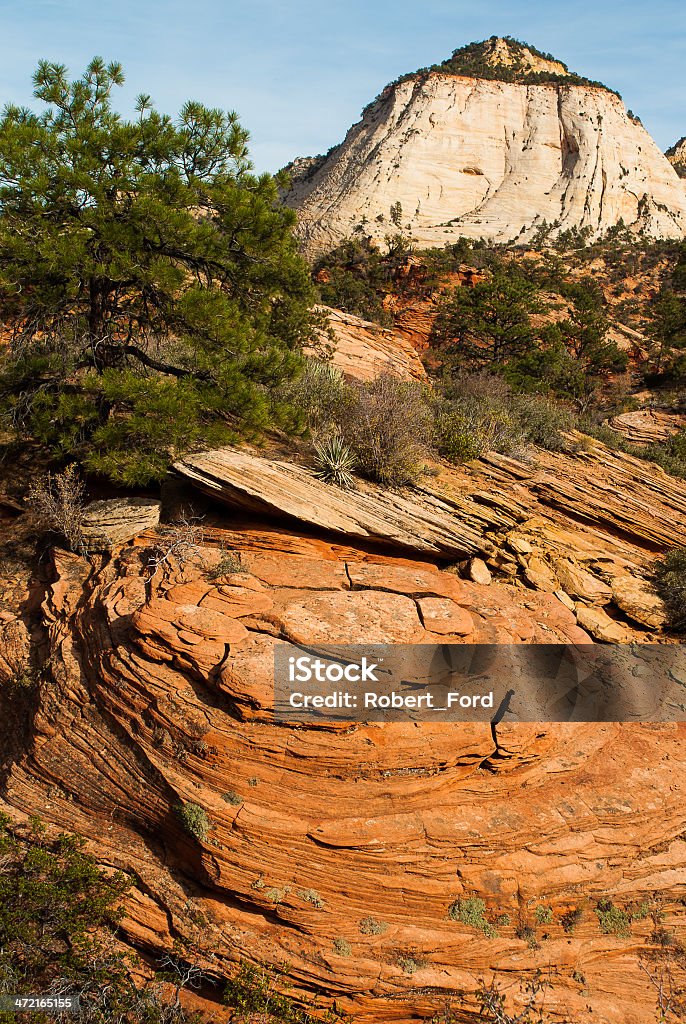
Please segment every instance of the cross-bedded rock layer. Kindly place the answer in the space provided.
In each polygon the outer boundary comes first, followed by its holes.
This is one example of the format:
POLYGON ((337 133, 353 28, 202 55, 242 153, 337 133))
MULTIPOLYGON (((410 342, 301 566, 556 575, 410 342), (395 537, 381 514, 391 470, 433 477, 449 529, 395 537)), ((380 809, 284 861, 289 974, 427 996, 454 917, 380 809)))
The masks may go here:
MULTIPOLYGON (((538 967, 552 966, 554 987, 545 1001, 554 1019, 584 1024, 642 1024, 651 1019, 655 995, 639 964, 641 953, 656 949, 650 912, 665 915, 659 926, 683 938, 686 854, 684 725, 370 725, 300 729, 274 723, 270 710, 275 641, 534 642, 587 640, 583 614, 612 613, 630 638, 658 636, 658 627, 620 618, 620 602, 636 601, 653 553, 683 538, 684 485, 637 461, 594 445, 572 457, 539 453, 533 464, 493 456, 460 471, 443 470, 430 486, 493 545, 491 585, 461 579, 432 554, 402 556, 352 538, 308 535, 307 527, 261 522, 239 510, 207 512, 203 551, 183 570, 173 562, 150 581, 149 549, 160 540, 151 533, 109 554, 84 558, 57 552, 39 626, 5 615, 2 627, 13 664, 0 662, 3 679, 20 664, 30 638, 44 674, 25 742, 5 764, 5 801, 14 814, 38 813, 51 825, 84 833, 102 862, 131 870, 138 881, 123 927, 128 940, 154 955, 180 937, 216 975, 230 975, 240 958, 290 962, 297 991, 318 991, 370 1024, 428 1019, 450 999, 459 1005, 484 976, 526 978, 538 967), (635 916, 629 937, 602 932, 596 908, 604 897, 635 916), (174 808, 185 801, 203 806, 212 826, 203 838, 187 834, 174 808), (483 899, 487 931, 447 916, 457 899, 483 899)), ((476 1020, 476 1004, 467 998, 462 1020, 476 1020)))
MULTIPOLYGON (((210 582, 204 569, 172 574, 154 597, 146 599, 141 548, 129 548, 95 573, 84 560, 62 554, 44 607, 52 658, 51 684, 44 686, 31 751, 12 768, 6 793, 12 806, 88 835, 101 860, 135 872, 140 890, 129 906, 125 935, 152 953, 178 936, 194 944, 212 971, 229 974, 239 957, 290 961, 297 988, 325 992, 365 1021, 407 1021, 431 1014, 457 991, 472 991, 478 977, 496 969, 521 976, 552 962, 556 985, 547 1005, 563 1019, 643 1023, 651 992, 638 968, 638 954, 652 930, 650 919, 634 925, 631 940, 601 933, 594 907, 608 893, 620 907, 647 902, 667 913, 669 928, 686 926, 683 908, 686 818, 684 726, 506 726, 388 725, 321 730, 285 728, 270 721, 271 661, 274 639, 449 641, 418 613, 433 603, 441 623, 454 627, 453 642, 497 638, 517 642, 583 638, 572 613, 551 595, 530 594, 524 607, 515 587, 471 585, 424 563, 375 556, 277 531, 239 531, 216 537, 239 548, 245 571, 210 582), (480 897, 499 934, 492 937, 446 916, 454 899, 480 897), (202 840, 185 834, 173 807, 188 800, 206 809, 212 827, 202 840), (535 916, 539 904, 553 908, 553 923, 536 929, 535 916), (515 931, 534 925, 541 947, 533 950, 515 931), (563 930, 563 915, 579 908, 583 916, 572 934, 563 930)), ((208 566, 222 554, 205 551, 208 566)))
POLYGON ((620 222, 649 236, 680 238, 686 234, 686 194, 676 172, 638 120, 630 118, 620 98, 604 89, 564 83, 528 84, 456 76, 436 71, 414 75, 386 88, 325 159, 296 161, 291 167, 292 185, 284 200, 298 212, 302 244, 311 256, 329 250, 356 229, 380 241, 400 228, 410 233, 417 246, 440 247, 461 237, 527 241, 542 227, 555 235, 574 228, 597 238, 620 222))

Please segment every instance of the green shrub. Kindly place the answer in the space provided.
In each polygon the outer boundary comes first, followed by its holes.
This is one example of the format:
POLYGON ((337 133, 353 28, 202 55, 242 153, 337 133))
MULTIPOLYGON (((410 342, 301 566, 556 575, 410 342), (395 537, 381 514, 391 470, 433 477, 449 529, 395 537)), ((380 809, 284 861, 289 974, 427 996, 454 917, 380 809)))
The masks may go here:
POLYGON ((229 790, 222 794, 222 799, 227 803, 234 806, 240 806, 243 802, 243 798, 233 790, 229 790))
POLYGON ((493 938, 497 936, 496 928, 485 918, 485 902, 477 897, 458 898, 451 904, 448 910, 448 916, 451 920, 458 921, 468 926, 478 929, 488 938, 493 938))
POLYGON ((536 923, 540 925, 553 923, 553 912, 551 907, 546 905, 541 904, 535 908, 534 915, 536 923))
POLYGON ((380 935, 385 933, 388 928, 388 924, 371 916, 368 916, 360 920, 358 928, 361 934, 368 935, 380 935))
POLYGON ((631 920, 629 914, 625 911, 613 904, 610 900, 605 899, 598 902, 595 912, 598 918, 600 929, 604 934, 614 934, 620 937, 629 937, 631 929, 631 920))
POLYGON ((352 954, 352 945, 344 938, 340 937, 336 937, 333 942, 334 951, 339 955, 343 957, 350 957, 352 954))
MULTIPOLYGON (((0 813, 0 991, 26 995, 36 993, 80 993, 81 1019, 89 1024, 169 1024, 172 1020, 177 1024, 200 1024, 197 1016, 169 1006, 170 992, 156 977, 138 989, 131 979, 150 972, 135 955, 118 951, 116 930, 124 909, 121 903, 130 889, 133 881, 119 872, 102 871, 92 856, 84 852, 85 840, 65 833, 49 839, 45 826, 34 817, 27 826, 14 826, 8 817, 0 813)), ((64 1017, 38 1012, 25 1015, 37 1024, 45 1024, 64 1017)), ((17 1019, 14 1014, 0 1013, 0 1020, 9 1022, 17 1019)))
POLYGON ((513 395, 510 387, 499 377, 484 373, 455 375, 445 386, 443 394, 435 399, 436 445, 440 454, 452 461, 463 461, 493 451, 506 455, 519 455, 525 449, 528 438, 518 406, 519 397, 513 395))
MULTIPOLYGON (((631 908, 631 919, 640 921, 646 919, 651 913, 651 904, 646 901, 642 901, 641 903, 631 908)), ((655 915, 657 916, 660 912, 656 910, 655 915)))
POLYGON ((437 428, 437 445, 439 452, 447 458, 460 461, 460 449, 469 457, 475 457, 487 451, 509 445, 507 440, 513 425, 504 400, 504 393, 509 390, 500 380, 484 373, 454 375, 444 386, 442 393, 435 400, 434 405, 437 428))
POLYGON ((539 948, 539 944, 536 935, 535 929, 528 924, 522 923, 517 928, 515 931, 515 936, 519 939, 526 942, 530 949, 534 949, 539 948))
POLYGON ((426 967, 427 963, 427 959, 413 955, 408 955, 402 954, 397 957, 396 963, 406 974, 411 975, 417 971, 426 967))
POLYGON ((568 449, 568 443, 561 432, 572 430, 575 425, 575 417, 571 410, 555 401, 541 396, 513 396, 513 409, 527 441, 541 448, 551 451, 562 451, 568 449))
POLYGON ((649 936, 648 941, 650 944, 664 948, 674 947, 680 950, 680 945, 676 939, 674 932, 667 929, 661 926, 656 926, 649 936))
POLYGON ((282 399, 290 404, 294 411, 294 417, 316 435, 329 433, 337 429, 346 416, 346 411, 353 394, 351 386, 347 384, 341 372, 330 362, 310 358, 305 361, 303 373, 298 379, 284 386, 280 392, 282 399))
POLYGON ((686 480, 686 429, 682 428, 678 433, 660 442, 655 442, 644 447, 640 456, 654 462, 671 475, 681 478, 686 480))
POLYGON ((199 840, 204 840, 211 826, 210 820, 205 810, 200 806, 192 802, 183 802, 177 804, 174 809, 180 821, 182 826, 187 833, 199 840))
POLYGON ((324 908, 324 902, 318 892, 313 889, 309 888, 307 889, 300 890, 298 894, 304 901, 309 903, 318 909, 324 908))
POLYGON ((361 473, 370 479, 389 486, 399 486, 414 483, 424 467, 424 461, 430 452, 433 433, 433 416, 423 388, 414 382, 402 380, 389 375, 382 375, 370 382, 358 385, 344 422, 340 424, 342 436, 354 453, 361 473))
POLYGON ((93 858, 84 852, 85 841, 78 837, 62 834, 52 841, 47 838, 45 826, 36 818, 31 819, 29 830, 20 832, 6 815, 0 813, 0 976, 8 969, 17 968, 25 980, 50 979, 64 969, 70 976, 86 965, 81 960, 81 952, 100 953, 99 927, 114 928, 123 910, 119 901, 131 886, 131 880, 119 872, 109 876, 102 873, 93 858))
POLYGON ((231 550, 223 550, 221 554, 219 563, 207 572, 207 576, 211 581, 215 581, 225 576, 244 572, 239 553, 231 550))
POLYGON ((664 603, 670 628, 679 633, 686 632, 686 547, 680 547, 669 552, 653 565, 653 577, 656 590, 664 603))
POLYGON ((635 454, 636 446, 632 446, 622 435, 607 424, 601 424, 595 423, 589 418, 584 417, 579 420, 578 428, 589 436, 600 442, 612 450, 618 451, 622 451, 629 454, 635 454))
POLYGON ((462 410, 443 403, 437 410, 435 430, 435 442, 438 453, 449 461, 455 463, 467 462, 477 458, 489 450, 493 450, 497 443, 496 436, 497 425, 494 420, 484 421, 481 416, 472 414, 467 410, 462 410))

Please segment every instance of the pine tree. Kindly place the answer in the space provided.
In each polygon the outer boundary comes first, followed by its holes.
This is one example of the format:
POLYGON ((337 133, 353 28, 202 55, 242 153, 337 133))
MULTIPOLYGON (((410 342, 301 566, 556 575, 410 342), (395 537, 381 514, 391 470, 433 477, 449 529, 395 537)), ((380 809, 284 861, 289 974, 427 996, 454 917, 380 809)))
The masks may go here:
POLYGON ((653 341, 651 354, 655 373, 662 373, 665 369, 669 373, 671 369, 679 364, 679 353, 686 348, 686 303, 682 297, 669 288, 663 287, 653 299, 649 310, 651 317, 649 325, 649 333, 653 341))
POLYGON ((48 106, 40 112, 8 105, 0 121, 0 314, 12 337, 0 366, 0 406, 17 430, 121 483, 136 484, 163 477, 172 459, 193 447, 208 446, 260 431, 284 413, 274 398, 275 386, 299 371, 301 347, 313 334, 312 293, 307 267, 297 253, 292 234, 294 214, 279 204, 275 179, 252 172, 247 149, 248 136, 235 115, 188 101, 175 120, 156 111, 148 95, 138 97, 135 117, 127 121, 112 108, 112 91, 124 81, 121 66, 94 58, 81 78, 70 82, 65 67, 42 61, 34 75, 35 97, 48 106))
POLYGON ((605 308, 602 290, 593 281, 566 282, 562 290, 564 297, 571 301, 568 319, 562 321, 559 325, 567 348, 580 363, 585 373, 599 374, 608 369, 620 370, 626 368, 627 358, 608 337, 610 324, 605 308))
POLYGON ((447 353, 454 361, 474 368, 501 365, 531 349, 534 343, 534 333, 530 317, 540 306, 536 286, 522 275, 509 269, 496 269, 489 279, 478 283, 474 288, 456 286, 445 301, 437 319, 434 332, 435 340, 444 345, 447 353))

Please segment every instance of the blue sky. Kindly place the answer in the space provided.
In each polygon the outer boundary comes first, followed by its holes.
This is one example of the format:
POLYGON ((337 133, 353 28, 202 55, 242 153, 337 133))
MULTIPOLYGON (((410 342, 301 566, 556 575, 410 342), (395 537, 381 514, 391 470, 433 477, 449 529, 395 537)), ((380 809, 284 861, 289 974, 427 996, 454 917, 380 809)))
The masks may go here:
POLYGON ((123 62, 128 82, 116 98, 119 108, 128 112, 137 93, 149 91, 159 108, 173 114, 188 97, 237 111, 252 137, 251 149, 257 169, 275 170, 295 156, 321 153, 340 140, 366 103, 399 74, 445 59, 457 46, 496 34, 524 39, 564 60, 573 70, 617 88, 663 149, 686 134, 686 4, 681 0, 578 0, 567 4, 523 0, 279 0, 0 0, 2 35, 0 45, 0 101, 31 102, 31 72, 40 57, 67 64, 76 75, 94 54, 123 62))

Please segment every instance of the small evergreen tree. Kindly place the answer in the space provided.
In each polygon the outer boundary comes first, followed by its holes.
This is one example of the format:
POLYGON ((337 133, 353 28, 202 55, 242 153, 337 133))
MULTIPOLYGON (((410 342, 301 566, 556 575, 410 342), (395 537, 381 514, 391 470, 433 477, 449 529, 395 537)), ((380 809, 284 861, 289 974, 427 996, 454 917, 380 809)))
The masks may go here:
POLYGON ((686 301, 670 289, 663 286, 652 301, 649 310, 651 317, 648 329, 653 341, 651 353, 655 372, 659 374, 665 370, 669 371, 673 363, 678 359, 679 351, 686 348, 686 301))
POLYGON ((161 478, 176 455, 196 446, 226 442, 240 433, 259 431, 281 414, 272 397, 273 386, 299 372, 299 350, 313 330, 311 285, 305 263, 297 254, 291 230, 295 215, 279 204, 274 178, 251 173, 247 150, 248 136, 235 115, 188 101, 175 120, 154 110, 149 96, 139 96, 134 120, 125 120, 111 107, 112 90, 123 83, 122 67, 94 58, 81 78, 70 82, 63 66, 42 61, 34 75, 35 97, 48 105, 40 114, 11 104, 0 118, 0 303, 13 340, 0 365, 0 404, 16 429, 122 483, 133 484, 161 478))
POLYGON ((572 302, 569 317, 559 325, 567 348, 582 365, 586 372, 597 373, 610 369, 620 370, 626 367, 627 359, 614 342, 608 340, 609 321, 606 313, 602 291, 594 281, 575 281, 565 283, 561 293, 572 302))
POLYGON ((456 287, 445 301, 436 321, 434 337, 455 360, 474 368, 502 364, 530 349, 535 341, 530 315, 538 309, 537 287, 513 268, 495 270, 490 280, 479 282, 474 288, 456 287))
MULTIPOLYGON (((79 1021, 90 1024, 201 1024, 198 1014, 185 1012, 179 1001, 179 991, 202 972, 190 963, 183 972, 166 970, 143 984, 141 962, 117 937, 117 925, 124 911, 123 903, 134 881, 121 873, 101 869, 92 856, 85 852, 85 839, 64 833, 49 839, 45 825, 33 817, 27 826, 15 826, 7 815, 0 813, 0 992, 20 996, 38 993, 55 996, 80 995, 79 1021), (176 998, 169 996, 170 981, 176 990, 176 998)), ((35 1024, 72 1019, 69 1013, 37 1010, 25 1014, 35 1024)), ((0 1011, 0 1022, 10 1024, 19 1018, 16 1013, 0 1011)), ((160 965, 171 968, 179 961, 167 953, 160 965)))
MULTIPOLYGON (((55 978, 82 979, 107 948, 107 933, 111 932, 122 912, 120 901, 131 885, 131 880, 120 873, 107 876, 99 870, 93 858, 83 852, 84 841, 75 836, 61 835, 52 841, 46 840, 45 827, 36 819, 32 819, 28 834, 20 838, 6 815, 0 813, 0 858, 3 868, 0 878, 0 991, 6 991, 5 980, 15 981, 17 992, 45 990, 55 978)), ((120 957, 112 958, 112 979, 123 973, 126 965, 120 957)))

